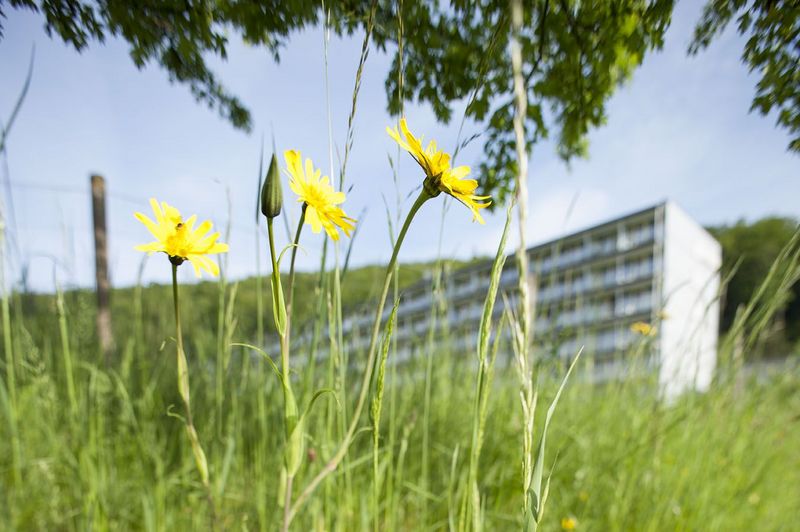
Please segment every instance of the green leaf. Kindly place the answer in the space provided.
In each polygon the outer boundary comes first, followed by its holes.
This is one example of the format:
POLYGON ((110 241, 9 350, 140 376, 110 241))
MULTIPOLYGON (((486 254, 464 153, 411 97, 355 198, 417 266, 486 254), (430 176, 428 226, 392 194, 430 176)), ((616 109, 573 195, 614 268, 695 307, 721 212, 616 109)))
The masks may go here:
POLYGON ((546 491, 549 490, 549 482, 543 493, 542 486, 547 434, 552 417, 563 390, 571 374, 583 351, 583 347, 581 347, 569 367, 547 411, 537 454, 536 462, 534 468, 532 484, 530 488, 536 504, 533 508, 537 522, 538 523, 544 509, 544 504, 547 495, 546 491))
POLYGON ((305 439, 303 419, 299 416, 299 412, 294 394, 289 383, 284 381, 283 389, 284 395, 284 416, 286 427, 286 446, 284 456, 287 473, 291 476, 295 476, 302 462, 304 451, 305 439))
POLYGON ((271 276, 271 282, 273 301, 273 315, 277 331, 282 336, 286 333, 287 313, 280 279, 280 275, 276 273, 271 276))
POLYGON ((492 267, 490 277, 490 285, 485 299, 479 327, 477 352, 479 360, 482 364, 486 357, 491 331, 491 320, 499 286, 499 282, 506 259, 505 247, 512 218, 511 214, 514 206, 514 202, 509 202, 506 215, 506 219, 500 242, 498 246, 497 251, 492 267))
POLYGON ((335 390, 330 388, 324 388, 316 391, 309 402, 300 419, 303 420, 309 415, 315 402, 322 396, 326 394, 331 394, 336 402, 337 408, 341 408, 341 404, 335 390))
POLYGON ((275 374, 278 376, 283 384, 283 376, 276 364, 268 354, 262 349, 253 345, 244 343, 232 343, 229 345, 233 346, 244 347, 255 351, 268 361, 275 374))

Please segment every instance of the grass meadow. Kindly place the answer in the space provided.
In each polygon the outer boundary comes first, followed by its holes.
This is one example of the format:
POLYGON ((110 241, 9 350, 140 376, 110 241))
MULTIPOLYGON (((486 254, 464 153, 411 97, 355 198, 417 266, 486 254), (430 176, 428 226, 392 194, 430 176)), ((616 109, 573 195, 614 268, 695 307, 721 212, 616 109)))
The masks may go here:
MULTIPOLYGON (((281 385, 266 362, 248 349, 231 345, 239 341, 238 315, 250 321, 255 309, 236 300, 253 279, 240 286, 222 280, 185 288, 185 298, 206 301, 185 313, 185 348, 190 361, 193 415, 208 458, 215 509, 212 514, 183 430, 175 380, 174 341, 169 332, 168 287, 142 287, 114 292, 116 359, 107 366, 95 344, 93 298, 89 291, 35 296, 15 294, 9 300, 0 404, 4 431, 0 443, 0 528, 27 530, 273 530, 280 527, 284 438, 281 385)), ((793 530, 800 493, 800 375, 792 362, 768 375, 751 375, 723 362, 710 392, 686 395, 672 405, 659 401, 653 377, 634 371, 630 379, 595 386, 580 377, 588 357, 567 385, 549 430, 546 470, 555 469, 540 527, 547 530, 793 530)), ((470 526, 463 522, 477 373, 474 354, 449 350, 446 341, 429 352, 424 347, 405 365, 387 365, 377 458, 378 488, 376 492, 371 427, 365 416, 346 458, 315 492, 292 524, 297 530, 457 530, 470 526)), ((501 350, 488 388, 483 445, 478 470, 482 529, 515 530, 522 526, 521 462, 523 423, 519 380, 513 360, 501 350)), ((314 364, 296 364, 293 378, 298 401, 305 404, 318 387, 333 387, 338 398, 321 397, 311 412, 306 427, 306 457, 296 479, 300 485, 313 475, 337 447, 350 416, 364 354, 350 353, 314 364)), ((541 363, 536 366, 540 387, 536 435, 565 368, 541 363)), ((369 270, 353 270, 349 284, 362 284, 369 270)), ((417 278, 418 267, 398 276, 405 282, 417 278)), ((320 350, 327 350, 331 339, 323 338, 320 350)), ((313 284, 310 273, 298 285, 313 284)), ((314 296, 312 286, 298 294, 314 296)))

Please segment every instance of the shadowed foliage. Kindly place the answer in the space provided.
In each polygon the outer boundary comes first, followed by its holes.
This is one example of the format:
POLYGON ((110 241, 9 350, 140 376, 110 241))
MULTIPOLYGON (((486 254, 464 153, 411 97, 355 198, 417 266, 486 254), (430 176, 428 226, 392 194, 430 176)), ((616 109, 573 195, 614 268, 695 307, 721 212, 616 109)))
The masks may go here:
MULTIPOLYGON (((0 14, 5 3, 43 14, 47 33, 82 51, 92 43, 116 36, 127 41, 131 58, 139 69, 153 61, 163 66, 173 82, 186 83, 197 100, 215 108, 235 126, 249 131, 253 121, 244 103, 228 91, 206 63, 209 55, 226 59, 231 33, 237 33, 249 44, 266 48, 277 61, 292 32, 321 23, 322 3, 305 1, 239 2, 228 0, 209 2, 200 0, 147 2, 56 0, 0 0, 0 14)), ((542 138, 558 136, 558 153, 566 160, 587 153, 586 133, 606 120, 606 102, 618 85, 629 77, 648 51, 661 46, 673 7, 673 0, 594 0, 588 3, 571 0, 538 0, 529 4, 520 36, 529 101, 526 128, 529 148, 542 138)), ((446 6, 436 2, 403 2, 401 17, 412 30, 404 32, 402 99, 429 103, 440 121, 450 121, 454 105, 467 101, 465 116, 483 126, 484 157, 480 162, 481 193, 494 196, 494 205, 502 205, 513 184, 515 156, 511 124, 513 112, 511 66, 506 53, 509 41, 508 3, 503 0, 456 1, 446 6)), ((401 109, 398 69, 402 66, 397 50, 397 1, 378 1, 372 38, 378 47, 395 55, 386 82, 388 109, 395 114, 401 109)), ((349 0, 324 5, 330 12, 330 28, 339 35, 365 28, 373 1, 349 0)))
POLYGON ((695 36, 689 48, 690 53, 697 53, 708 46, 730 23, 735 21, 737 32, 747 39, 742 54, 742 60, 759 78, 751 108, 766 116, 775 109, 777 124, 787 129, 792 137, 787 149, 800 152, 800 2, 792 0, 713 0, 706 4, 702 17, 695 29, 695 36))
MULTIPOLYGON (((728 331, 734 321, 738 309, 751 299, 783 247, 790 241, 798 226, 796 219, 776 217, 766 217, 750 223, 743 220, 732 225, 709 227, 710 232, 722 243, 723 257, 722 276, 733 274, 724 294, 720 325, 722 333, 728 331)), ((778 314, 778 320, 785 329, 780 340, 796 341, 800 335, 800 286, 795 286, 787 303, 778 314)), ((783 348, 787 346, 772 346, 783 348)))

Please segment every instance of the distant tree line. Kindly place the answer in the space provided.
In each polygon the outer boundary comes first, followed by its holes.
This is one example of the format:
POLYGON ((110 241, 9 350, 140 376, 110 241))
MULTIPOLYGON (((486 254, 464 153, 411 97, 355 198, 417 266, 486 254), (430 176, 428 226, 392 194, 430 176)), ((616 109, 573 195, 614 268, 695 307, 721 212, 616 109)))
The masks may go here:
MULTIPOLYGON (((731 225, 720 225, 706 228, 721 242, 723 252, 722 279, 731 276, 723 295, 720 328, 721 332, 727 332, 732 324, 738 308, 748 302, 762 281, 781 250, 789 241, 798 228, 798 220, 793 218, 772 216, 763 218, 750 223, 741 220, 731 225)), ((786 306, 778 316, 774 328, 773 340, 777 339, 784 349, 800 340, 800 286, 796 285, 786 306)))

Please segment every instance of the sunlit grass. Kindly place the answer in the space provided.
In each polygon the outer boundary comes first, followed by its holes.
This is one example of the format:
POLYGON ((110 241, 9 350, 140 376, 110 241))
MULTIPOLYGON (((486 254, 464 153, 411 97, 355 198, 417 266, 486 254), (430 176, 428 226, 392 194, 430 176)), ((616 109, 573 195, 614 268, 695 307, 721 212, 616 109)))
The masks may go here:
MULTIPOLYGON (((582 530, 768 530, 791 529, 800 483, 796 451, 800 443, 798 367, 790 364, 769 378, 746 379, 743 388, 722 382, 704 395, 689 395, 671 406, 658 401, 654 383, 647 380, 594 386, 575 378, 565 391, 552 424, 548 446, 559 453, 544 518, 544 529, 557 529, 564 517, 574 517, 582 530)), ((87 350, 76 350, 75 382, 77 413, 73 417, 58 333, 31 338, 20 321, 13 320, 15 348, 22 354, 17 376, 16 418, 20 421, 21 481, 13 480, 13 438, 0 438, 0 468, 3 490, 0 524, 4 529, 203 529, 210 521, 204 492, 180 424, 166 415, 170 405, 181 404, 174 385, 172 347, 159 352, 160 336, 139 339, 145 353, 126 376, 104 368, 87 350)), ((231 529, 272 530, 279 526, 279 471, 282 461, 281 390, 274 376, 255 371, 244 376, 244 351, 236 347, 224 380, 223 419, 216 418, 214 372, 198 370, 214 359, 214 337, 187 327, 187 350, 198 357, 192 376, 194 419, 208 455, 220 526, 231 529)), ((435 353, 431 372, 429 426, 430 473, 428 491, 420 489, 424 379, 399 378, 393 382, 397 399, 391 421, 385 408, 381 420, 383 434, 396 422, 399 433, 392 447, 386 437, 380 439, 380 464, 394 464, 393 505, 385 494, 377 504, 382 520, 401 529, 447 529, 464 490, 470 445, 474 395, 474 366, 464 363, 459 353, 443 349, 435 353)), ((515 369, 501 353, 488 402, 480 464, 480 482, 486 529, 515 529, 520 525, 520 451, 522 423, 515 369)), ((310 503, 297 518, 296 528, 365 529, 372 520, 373 440, 363 435, 355 440, 348 465, 349 483, 340 485, 341 475, 329 479, 350 493, 329 492, 328 496, 350 502, 345 506, 310 503)), ((318 455, 298 477, 307 477, 327 445, 327 411, 319 409, 310 419, 308 449, 318 455)), ((397 370, 399 376, 424 375, 427 358, 421 355, 397 370)), ((70 319, 70 342, 74 347, 92 324, 70 319)), ((0 391, 5 435, 10 411, 5 384, 0 391)), ((553 396, 557 380, 544 379, 541 405, 553 396)), ((38 319, 59 320, 54 312, 38 319)), ((80 309, 65 307, 71 317, 80 309)))
MULTIPOLYGON (((171 317, 155 289, 116 292, 116 308, 132 308, 137 323, 119 323, 117 341, 125 347, 119 367, 106 367, 93 339, 94 320, 89 298, 75 292, 13 297, 7 337, 16 356, 16 399, 12 404, 4 378, 0 393, 5 438, 0 439, 0 470, 3 488, 0 529, 203 529, 213 520, 181 423, 167 415, 182 403, 175 386, 174 348, 168 334, 144 318, 160 310, 162 323, 171 317), (6 430, 18 419, 16 434, 6 430)), ((749 375, 725 349, 743 342, 724 342, 719 378, 707 394, 688 394, 672 405, 659 400, 655 375, 594 386, 581 377, 582 365, 564 392, 550 429, 545 475, 555 466, 541 528, 548 530, 574 525, 577 530, 791 530, 800 481, 796 450, 800 441, 800 373, 795 359, 765 375, 749 375)), ((463 501, 473 496, 475 477, 480 495, 481 525, 486 530, 518 529, 523 524, 520 455, 525 419, 519 405, 519 370, 508 345, 500 349, 491 380, 475 382, 478 367, 447 342, 463 333, 455 328, 433 348, 422 338, 417 355, 404 365, 392 365, 390 344, 383 340, 380 359, 390 359, 370 410, 379 424, 379 437, 358 434, 341 468, 328 478, 297 515, 293 529, 362 530, 377 524, 385 529, 457 529, 463 521, 463 501), (481 438, 480 461, 472 460, 476 421, 481 438), (477 464, 477 474, 470 473, 470 463, 477 464)), ((236 345, 219 373, 215 317, 201 313, 185 323, 186 349, 191 359, 192 407, 208 461, 220 529, 273 530, 279 526, 284 437, 281 387, 262 357, 236 345)), ((354 395, 340 405, 314 409, 308 419, 305 461, 296 480, 304 485, 341 441, 341 420, 352 411, 354 395)), ((734 330, 745 339, 757 331, 771 302, 797 274, 794 247, 784 252, 734 330)), ((297 396, 308 398, 314 390, 338 379, 327 370, 330 359, 322 358, 316 367, 298 362, 294 379, 297 396)), ((537 364, 540 380, 537 425, 544 421, 544 408, 554 396, 564 367, 537 364)), ((354 381, 365 353, 349 353, 354 381)), ((236 328, 229 323, 220 333, 237 338, 236 328)), ((644 336, 629 356, 647 347, 648 337, 644 336)), ((226 284, 226 302, 232 298, 236 285, 226 284)), ((307 360, 305 348, 297 348, 297 360, 307 360)), ((192 286, 192 300, 204 294, 192 286)), ((316 293, 311 289, 298 293, 300 298, 316 293)), ((254 308, 237 307, 237 313, 252 312, 254 308)))

